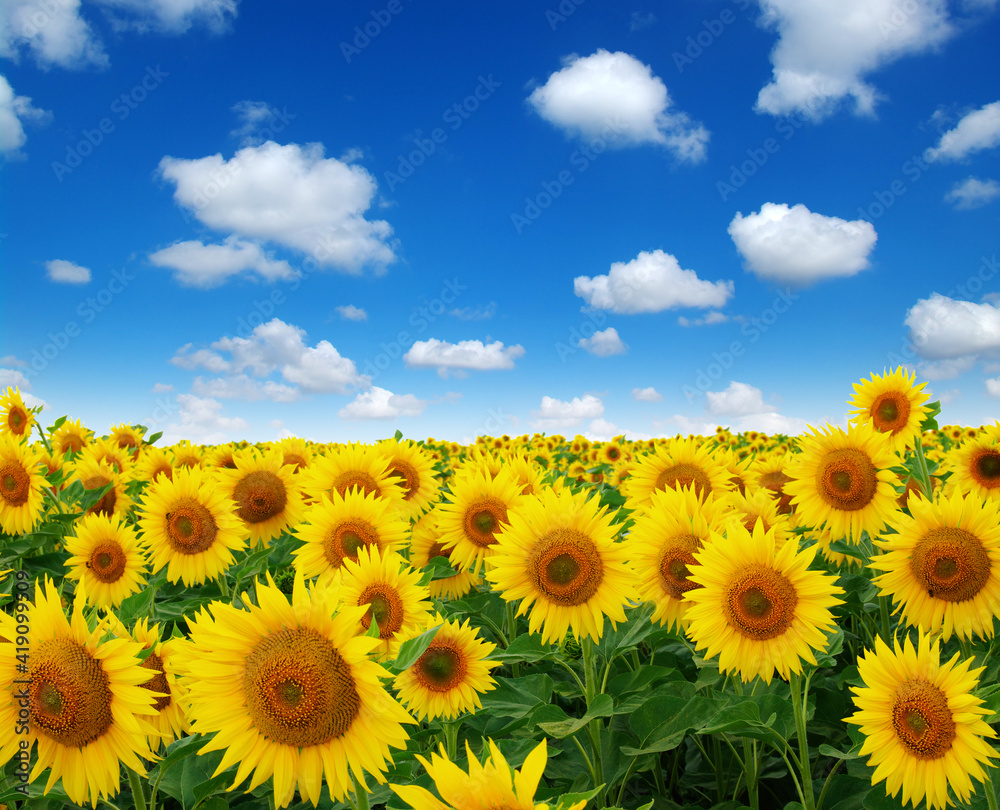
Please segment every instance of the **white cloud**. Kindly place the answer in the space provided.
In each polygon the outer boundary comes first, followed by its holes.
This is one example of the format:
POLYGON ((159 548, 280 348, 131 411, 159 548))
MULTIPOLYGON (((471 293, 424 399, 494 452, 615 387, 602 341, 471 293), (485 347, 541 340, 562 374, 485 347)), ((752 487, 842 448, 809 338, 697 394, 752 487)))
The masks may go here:
POLYGON ((746 383, 731 381, 729 385, 725 390, 718 392, 706 391, 706 407, 709 413, 716 416, 740 416, 754 414, 760 414, 768 411, 774 407, 764 403, 761 390, 746 383))
POLYGON ((917 372, 921 378, 929 380, 944 380, 955 379, 973 368, 975 361, 975 356, 970 356, 948 359, 917 363, 917 372))
POLYGON ((655 402, 662 401, 663 397, 660 393, 656 391, 654 387, 640 388, 632 388, 631 395, 634 400, 644 402, 655 402))
POLYGON ((654 437, 652 435, 644 433, 621 428, 615 424, 602 418, 597 418, 590 422, 583 435, 590 441, 610 441, 616 436, 623 435, 629 440, 636 441, 649 439, 654 437))
POLYGON ((239 399, 245 401, 267 400, 278 402, 294 402, 300 397, 298 389, 270 380, 260 381, 243 374, 233 376, 206 380, 201 377, 196 377, 192 385, 192 392, 200 396, 224 399, 239 399))
POLYGON ((91 272, 88 268, 77 265, 65 260, 58 259, 45 262, 46 274, 49 280, 59 283, 78 284, 88 283, 91 279, 91 272))
POLYGON ((135 29, 142 32, 153 30, 175 34, 184 33, 196 24, 203 24, 215 31, 223 31, 237 12, 237 0, 95 0, 108 9, 122 14, 112 14, 112 24, 118 29, 135 29))
POLYGON ((240 122, 240 126, 230 132, 230 135, 238 139, 241 146, 257 146, 272 138, 275 132, 281 132, 290 119, 295 118, 293 114, 288 113, 286 109, 281 111, 265 102, 245 100, 237 103, 230 109, 235 113, 240 122))
POLYGON ((455 344, 432 338, 425 341, 416 341, 403 358, 410 367, 436 367, 440 376, 445 378, 450 370, 508 370, 514 368, 514 360, 524 355, 525 349, 519 345, 505 347, 501 340, 486 344, 478 340, 465 340, 455 344))
POLYGON ((174 365, 187 370, 191 370, 201 367, 214 372, 223 372, 229 370, 229 363, 218 353, 202 348, 191 353, 192 343, 188 343, 180 347, 175 355, 170 361, 174 365))
POLYGON ((16 366, 25 367, 29 365, 27 361, 21 360, 14 355, 6 355, 0 358, 0 365, 11 366, 11 365, 16 366))
POLYGON ((9 157, 19 155, 18 150, 27 140, 23 124, 27 122, 43 124, 51 120, 51 113, 33 106, 31 98, 24 96, 16 96, 10 84, 4 76, 0 74, 0 151, 9 157))
POLYGON ((30 382, 23 373, 15 369, 5 368, 0 368, 0 391, 4 390, 8 387, 14 387, 23 390, 27 390, 31 388, 30 382))
POLYGON ((988 394, 992 397, 1000 399, 1000 377, 995 378, 987 378, 985 381, 985 386, 988 394))
POLYGON ((364 214, 371 205, 378 184, 365 168, 325 156, 322 143, 281 145, 270 141, 258 146, 247 146, 226 162, 220 154, 192 160, 164 156, 159 165, 160 176, 176 185, 174 200, 192 211, 200 222, 215 230, 254 239, 268 240, 304 253, 320 264, 359 274, 364 265, 374 265, 378 273, 397 258, 387 241, 393 231, 386 221, 365 219, 364 214))
POLYGON ((635 32, 652 26, 657 22, 657 18, 654 13, 650 12, 646 14, 636 11, 632 11, 630 18, 630 31, 635 32))
POLYGON ((700 318, 690 319, 683 316, 678 316, 678 324, 684 327, 694 327, 712 325, 728 322, 729 317, 721 312, 714 311, 710 311, 700 318))
POLYGON ((804 433, 810 424, 806 420, 796 417, 789 417, 776 412, 762 412, 743 416, 738 419, 736 425, 730 428, 740 432, 755 430, 772 435, 778 433, 791 436, 804 433))
POLYGON ((622 354, 626 353, 628 347, 620 338, 615 328, 611 327, 602 331, 596 331, 591 338, 583 338, 579 340, 579 345, 590 353, 599 357, 604 357, 622 354))
POLYGON ((495 315, 497 307, 496 302, 491 302, 484 307, 474 307, 454 308, 447 313, 462 320, 471 320, 476 321, 490 319, 495 315))
POLYGON ((1000 101, 995 101, 965 115, 954 128, 943 134, 937 147, 926 150, 925 157, 929 161, 948 160, 960 160, 973 153, 995 147, 1000 145, 1000 101))
POLYGON ((169 392, 174 390, 174 386, 171 384, 155 383, 152 389, 152 393, 164 393, 169 392))
POLYGON ((366 392, 359 393, 353 401, 338 411, 339 417, 349 420, 393 419, 403 416, 420 416, 428 403, 411 394, 397 395, 385 389, 373 386, 366 392))
POLYGON ((932 360, 945 360, 977 355, 984 352, 994 352, 1000 348, 1000 308, 990 303, 978 303, 956 300, 935 293, 928 299, 921 299, 907 311, 905 322, 910 331, 910 339, 920 356, 932 360))
POLYGON ((762 279, 795 286, 805 286, 824 279, 852 276, 869 266, 868 257, 878 238, 872 224, 864 220, 849 221, 810 212, 804 204, 798 204, 790 208, 787 204, 763 203, 760 212, 744 216, 738 212, 730 224, 728 231, 749 270, 762 279))
POLYGON ((667 147, 677 159, 694 163, 704 160, 709 133, 702 125, 692 122, 685 113, 669 111, 671 101, 665 84, 648 66, 629 54, 599 49, 594 55, 583 57, 573 54, 565 59, 563 68, 550 76, 547 82, 533 91, 528 100, 542 118, 573 135, 588 139, 603 136, 613 148, 652 142, 667 147), (608 138, 609 126, 621 133, 608 138))
POLYGON ((89 66, 106 67, 109 61, 100 41, 89 25, 80 15, 80 0, 4 0, 4 13, 0 15, 0 56, 17 61, 23 48, 29 50, 42 68, 56 66, 72 69, 81 69, 89 66))
POLYGON ((867 75, 904 56, 934 49, 953 33, 945 0, 924 0, 907 4, 891 0, 759 0, 762 10, 761 24, 777 30, 780 38, 772 51, 773 79, 759 93, 756 106, 757 111, 778 115, 800 113, 817 121, 830 114, 844 101, 853 101, 855 114, 870 115, 880 97, 877 89, 865 80, 867 75))
POLYGON ((971 176, 956 184, 946 195, 944 200, 953 204, 957 210, 967 210, 984 206, 1000 196, 1000 183, 992 179, 982 180, 971 176))
POLYGON ((364 309, 351 305, 336 306, 336 310, 343 320, 362 321, 367 320, 368 316, 364 309))
POLYGON ((216 444, 243 437, 233 433, 245 431, 250 427, 243 418, 222 416, 222 404, 212 398, 202 398, 188 394, 181 394, 175 397, 180 407, 178 412, 180 423, 171 423, 165 428, 162 443, 166 445, 172 444, 184 439, 200 443, 216 444))
POLYGON ((711 282, 699 279, 695 271, 681 268, 675 256, 658 249, 652 252, 643 251, 634 259, 626 263, 616 262, 612 264, 608 275, 591 277, 579 276, 574 279, 574 293, 593 308, 609 310, 622 314, 651 313, 679 307, 720 307, 733 295, 734 286, 732 281, 711 282))
POLYGON ((255 275, 267 281, 280 279, 291 280, 299 275, 285 260, 277 261, 257 243, 230 236, 221 244, 206 244, 198 240, 191 240, 179 242, 150 254, 149 259, 156 266, 169 268, 175 271, 174 277, 181 285, 203 289, 210 289, 222 285, 232 277, 243 274, 251 277, 255 275))
POLYGON ((547 396, 542 397, 540 409, 531 412, 533 427, 538 430, 561 432, 574 429, 587 419, 595 419, 602 416, 604 411, 604 406, 601 399, 591 394, 586 394, 582 397, 575 397, 569 401, 563 401, 547 396))

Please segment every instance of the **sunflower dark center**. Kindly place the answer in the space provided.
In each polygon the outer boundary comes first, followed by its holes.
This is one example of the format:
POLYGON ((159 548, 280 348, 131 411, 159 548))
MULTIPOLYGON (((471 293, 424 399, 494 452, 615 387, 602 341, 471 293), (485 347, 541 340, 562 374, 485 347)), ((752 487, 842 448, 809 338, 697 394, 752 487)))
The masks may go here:
POLYGON ((20 434, 23 430, 27 422, 27 418, 26 413, 15 407, 10 409, 8 420, 10 426, 13 432, 20 434))
POLYGON ((956 726, 945 696, 939 688, 924 680, 910 680, 902 683, 896 690, 891 713, 893 727, 897 738, 910 754, 922 760, 933 760, 942 757, 949 752, 956 737, 956 726))
POLYGON ((331 492, 336 491, 342 496, 346 495, 348 491, 353 488, 359 490, 366 496, 374 493, 377 497, 381 495, 381 490, 375 479, 369 474, 362 471, 350 470, 339 474, 331 486, 331 492))
POLYGON ((0 465, 0 492, 5 502, 12 506, 20 506, 27 502, 30 492, 30 475, 18 461, 11 459, 0 465))
POLYGON ((497 499, 483 499, 472 504, 466 509, 465 518, 466 537, 474 544, 482 548, 488 547, 496 543, 495 533, 500 527, 500 523, 507 523, 507 510, 505 505, 497 499))
POLYGON ((107 675, 99 662, 80 644, 68 638, 63 637, 45 641, 32 651, 28 690, 31 709, 31 722, 36 732, 68 747, 83 748, 103 735, 113 723, 111 708, 112 696, 107 675))
POLYGON ((464 655, 449 642, 435 640, 418 660, 414 669, 417 679, 425 689, 436 692, 447 692, 464 682, 467 672, 467 665, 464 655))
POLYGON ((333 568, 339 568, 345 558, 356 561, 360 548, 378 545, 378 535, 376 529, 366 522, 359 519, 349 519, 338 524, 331 530, 323 544, 324 552, 327 560, 333 568))
POLYGON ((603 580, 603 562, 599 551, 591 538, 581 532, 572 529, 562 528, 551 532, 538 541, 529 559, 528 572, 539 592, 551 601, 564 606, 574 606, 586 603, 598 590, 603 580))
POLYGON ((284 482, 275 473, 265 470, 255 470, 244 476, 234 488, 233 499, 236 503, 238 516, 247 523, 261 523, 283 512, 287 502, 287 494, 284 482))
POLYGON ((176 552, 190 555, 202 553, 212 546, 215 541, 218 531, 217 525, 210 511, 202 504, 192 498, 181 498, 176 501, 167 513, 167 540, 176 552))
POLYGON ((790 514, 792 511, 791 500, 791 496, 784 493, 784 485, 791 481, 791 477, 780 470, 767 472, 761 475, 758 480, 759 484, 773 491, 778 497, 778 505, 777 509, 780 514, 790 514))
POLYGON ((145 689, 160 694, 156 698, 153 708, 159 712, 171 705, 170 687, 163 671, 163 660, 155 653, 151 652, 142 662, 142 667, 156 671, 152 679, 141 685, 145 689))
POLYGON ((365 630, 369 629, 373 616, 378 626, 379 635, 382 640, 388 640, 394 637, 403 626, 405 611, 402 600, 395 589, 385 584, 376 584, 368 587, 363 591, 358 599, 358 605, 369 604, 369 611, 361 618, 361 623, 365 630))
POLYGON ((991 573, 992 565, 988 554, 979 539, 969 531, 956 527, 940 526, 929 530, 918 542, 910 555, 910 568, 916 579, 932 597, 949 602, 963 602, 974 598, 985 586, 991 573))
POLYGON ((693 464, 682 463, 668 467, 659 474, 654 485, 654 489, 663 490, 670 488, 677 489, 693 485, 696 495, 709 494, 712 490, 710 479, 703 469, 693 464))
POLYGON ((111 584, 119 581, 126 569, 127 561, 125 553, 117 543, 109 541, 100 544, 92 551, 88 566, 94 576, 102 582, 111 584))
MULTIPOLYGON (((113 485, 102 497, 87 510, 87 514, 98 514, 110 517, 113 513, 116 502, 116 492, 113 485)), ((95 476, 81 481, 85 489, 100 489, 112 483, 111 479, 101 476, 95 476)))
POLYGON ((389 475, 398 479, 400 484, 405 492, 404 499, 409 500, 415 496, 419 487, 419 475, 415 467, 408 462, 401 459, 395 459, 391 462, 389 475))
POLYGON ((973 477, 982 485, 988 487, 993 487, 1000 486, 1000 452, 992 450, 982 452, 976 459, 974 466, 975 472, 973 477))
POLYGON ((577 560, 572 556, 568 554, 561 554, 548 562, 546 572, 547 577, 557 585, 564 586, 573 581, 580 573, 580 567, 577 560))
POLYGON ((700 539, 693 535, 679 535, 671 538, 661 547, 659 565, 660 583, 666 593, 676 600, 680 600, 686 592, 702 586, 688 579, 689 573, 688 566, 696 564, 692 553, 701 547, 700 539))
POLYGON ((836 509, 846 511, 855 511, 865 508, 874 498, 878 482, 877 470, 866 453, 856 448, 843 448, 829 451, 820 463, 817 473, 818 493, 828 505, 836 509))
POLYGON ((743 636, 757 640, 765 640, 781 636, 788 630, 795 616, 795 609, 798 599, 793 585, 782 573, 760 564, 751 564, 739 570, 734 576, 727 587, 723 611, 730 625, 743 636))
POLYGON ((911 404, 909 400, 904 394, 897 392, 888 392, 879 396, 872 405, 869 412, 874 425, 880 432, 897 433, 903 430, 908 423, 911 410, 911 404))

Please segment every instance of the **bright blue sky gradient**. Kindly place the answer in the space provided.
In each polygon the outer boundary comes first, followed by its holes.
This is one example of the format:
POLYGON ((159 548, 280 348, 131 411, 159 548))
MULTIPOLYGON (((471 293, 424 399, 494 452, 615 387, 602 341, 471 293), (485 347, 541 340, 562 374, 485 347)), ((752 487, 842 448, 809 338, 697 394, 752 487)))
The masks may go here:
POLYGON ((599 438, 687 433, 719 424, 793 433, 824 421, 843 422, 853 382, 905 361, 944 401, 944 423, 992 423, 1000 394, 1000 184, 1000 22, 994 2, 796 0, 660 3, 629 7, 592 0, 494 5, 347 2, 334 4, 156 0, 14 0, 0 26, 0 186, 2 190, 0 381, 47 403, 48 420, 67 413, 101 434, 114 422, 143 422, 172 441, 266 440, 290 433, 321 441, 374 440, 393 433, 468 441, 480 433, 581 432, 599 438), (643 253, 654 260, 630 297, 590 298, 578 278, 641 270, 643 253), (316 234, 336 232, 340 252, 325 262, 316 234), (728 233, 739 213, 745 230, 742 243, 728 233), (464 347, 471 369, 447 366, 464 347), (655 401, 637 401, 634 389, 655 388, 655 401), (204 168, 215 155, 222 174, 204 168))

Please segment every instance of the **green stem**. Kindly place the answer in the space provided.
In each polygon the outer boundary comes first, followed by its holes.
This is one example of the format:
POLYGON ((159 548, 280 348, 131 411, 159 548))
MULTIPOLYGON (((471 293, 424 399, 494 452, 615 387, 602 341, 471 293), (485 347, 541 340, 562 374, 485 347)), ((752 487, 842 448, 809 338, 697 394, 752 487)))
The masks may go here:
MULTIPOLYGON (((601 788, 598 797, 598 807, 606 807, 606 791, 602 788, 604 781, 601 741, 602 722, 600 718, 596 718, 588 724, 587 731, 590 739, 593 752, 594 774, 594 788, 601 788)), ((584 680, 586 704, 589 710, 598 693, 597 682, 596 650, 592 638, 588 636, 582 639, 582 653, 585 676, 584 680)))
POLYGON ((226 575, 224 572, 219 575, 218 580, 217 579, 224 601, 232 601, 230 598, 230 591, 226 575))
POLYGON ((559 657, 553 660, 560 665, 570 673, 577 685, 583 695, 586 696, 586 688, 583 682, 569 663, 562 659, 562 657, 559 657))
POLYGON ((463 716, 459 715, 455 720, 442 720, 442 725, 444 733, 446 749, 449 761, 455 762, 457 758, 457 745, 459 728, 462 724, 463 716))
POLYGON ((570 739, 575 743, 585 761, 588 771, 596 785, 596 776, 592 762, 586 751, 586 750, 575 734, 570 739))
POLYGON ((811 676, 807 676, 804 681, 799 674, 792 671, 790 675, 790 683, 793 713, 796 725, 796 730, 799 746, 799 762, 801 773, 802 803, 806 810, 815 810, 815 804, 813 789, 811 763, 807 735, 805 711, 808 699, 808 689, 811 676))
POLYGON ((758 787, 759 765, 757 753, 756 741, 743 737, 745 767, 744 772, 747 785, 749 802, 752 810, 759 810, 759 794, 758 787))
POLYGON ((828 774, 816 804, 816 810, 821 810, 826 796, 832 784, 832 778, 836 773, 844 762, 844 760, 838 759, 835 763, 829 774, 828 774))
MULTIPOLYGON (((515 640, 517 633, 517 619, 513 601, 506 601, 505 605, 506 609, 506 624, 507 638, 508 642, 507 646, 515 640)), ((513 678, 520 678, 520 662, 511 662, 511 673, 513 678)))
POLYGON ((354 786, 355 799, 358 810, 370 810, 368 795, 368 789, 363 776, 359 779, 352 769, 351 773, 354 786))
POLYGON ((722 751, 719 739, 714 734, 712 738, 713 746, 713 759, 712 768, 715 774, 716 785, 717 789, 717 802, 721 804, 725 801, 725 795, 728 785, 724 784, 721 766, 721 755, 722 751))
POLYGON ((994 785, 990 771, 987 767, 986 772, 986 781, 984 786, 989 810, 998 810, 998 805, 994 785))
POLYGON ((128 774, 129 782, 136 808, 136 810, 147 810, 146 799, 143 792, 143 788, 138 775, 134 770, 128 768, 128 774))
POLYGON ((922 434, 916 437, 914 444, 914 452, 918 463, 920 482, 923 488, 925 498, 931 501, 932 497, 930 478, 928 467, 922 446, 922 434))

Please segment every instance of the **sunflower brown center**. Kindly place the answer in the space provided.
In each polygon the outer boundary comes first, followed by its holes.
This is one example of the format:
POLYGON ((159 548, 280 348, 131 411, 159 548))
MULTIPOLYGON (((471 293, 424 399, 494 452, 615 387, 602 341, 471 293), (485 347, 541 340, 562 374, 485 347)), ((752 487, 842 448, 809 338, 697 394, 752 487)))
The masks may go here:
POLYGON ((262 639, 247 656, 243 679, 243 690, 248 711, 257 729, 267 738, 280 744, 302 747, 321 745, 348 732, 361 710, 361 701, 351 669, 331 642, 312 629, 302 627, 277 631, 262 639))
POLYGON ((255 470, 244 476, 234 488, 233 499, 237 505, 237 513, 244 522, 254 524, 263 522, 282 512, 287 502, 287 494, 284 482, 275 473, 265 470, 255 470))
POLYGON ((192 555, 206 551, 215 541, 218 530, 217 525, 210 511, 202 504, 192 498, 180 498, 167 513, 167 538, 174 550, 180 553, 192 555))
POLYGON ((366 588, 361 594, 358 600, 358 605, 369 604, 369 611, 361 618, 361 623, 366 631, 370 628, 372 617, 377 621, 380 639, 385 640, 393 638, 403 625, 404 617, 404 607, 401 599, 395 589, 385 583, 377 583, 366 588))
POLYGON ((981 451, 975 456, 972 467, 972 477, 980 486, 990 489, 1000 487, 1000 450, 986 449, 981 451))
POLYGON ((620 458, 621 454, 620 450, 616 447, 611 447, 606 450, 606 456, 609 460, 614 461, 618 460, 620 458))
POLYGON ((433 692, 448 692, 464 682, 467 672, 467 663, 462 651, 448 641, 439 641, 435 639, 414 666, 414 673, 421 686, 433 692))
POLYGON ((392 477, 398 479, 401 486, 405 493, 404 500, 411 500, 417 493, 419 486, 419 474, 414 466, 408 462, 402 459, 393 459, 390 464, 390 469, 388 474, 392 477))
POLYGON ((139 685, 150 691, 162 694, 156 698, 153 707, 158 713, 171 705, 170 688, 163 670, 163 660, 155 653, 151 652, 142 662, 142 668, 154 670, 157 672, 151 680, 139 685))
POLYGON ((539 540, 529 560, 528 571, 537 589, 551 601, 561 605, 574 606, 587 602, 598 590, 603 580, 603 562, 599 552, 592 539, 583 533, 572 529, 560 528, 551 532, 539 540))
POLYGON ((877 471, 870 459, 863 451, 853 448, 842 448, 828 452, 823 459, 817 472, 817 482, 819 495, 833 508, 845 511, 854 511, 865 508, 872 500, 878 484, 877 471))
POLYGON ((745 637, 757 640, 767 640, 784 634, 793 621, 797 598, 796 591, 790 581, 781 573, 761 564, 750 564, 736 573, 727 587, 723 610, 730 625, 745 637))
POLYGON ((346 495, 349 489, 356 488, 366 496, 374 493, 377 496, 381 496, 381 490, 375 479, 368 473, 356 470, 349 470, 338 475, 331 486, 331 492, 336 491, 342 496, 346 495))
POLYGON ((669 488, 676 489, 693 485, 696 495, 709 494, 712 490, 711 483, 704 470, 695 465, 682 463, 669 467, 661 472, 657 478, 654 489, 663 490, 669 488))
POLYGON ((32 651, 31 657, 29 694, 32 724, 38 732, 67 747, 83 748, 102 736, 113 723, 111 707, 112 696, 107 675, 99 662, 80 644, 68 638, 63 637, 45 641, 32 651))
POLYGON ((8 416, 8 423, 11 429, 11 432, 17 435, 21 435, 25 432, 25 428, 28 422, 28 417, 27 413, 16 406, 12 406, 9 411, 8 416))
POLYGON ((103 583, 116 583, 126 570, 126 555, 118 543, 107 541, 97 545, 92 552, 87 566, 95 577, 103 583))
POLYGON ((909 680, 900 684, 896 691, 892 708, 892 722, 897 738, 912 755, 923 760, 933 760, 942 757, 949 752, 956 737, 956 726, 945 696, 937 687, 924 680, 909 680))
POLYGON ((465 516, 465 535, 473 543, 482 548, 486 548, 496 543, 495 534, 501 523, 506 523, 508 518, 506 506, 498 500, 490 498, 486 498, 475 502, 466 509, 465 516))
POLYGON ((378 546, 379 536, 376 529, 366 522, 359 519, 348 519, 333 527, 323 544, 324 554, 332 567, 339 568, 345 558, 356 561, 358 557, 358 551, 363 547, 378 546))
POLYGON ((702 586, 688 579, 689 573, 689 566, 697 564, 693 556, 693 552, 698 550, 701 544, 700 539, 693 535, 680 535, 669 539, 661 548, 659 564, 660 583, 666 593, 675 599, 680 600, 686 592, 702 586))
POLYGON ((67 450, 77 453, 85 447, 85 441, 83 437, 75 433, 69 433, 62 437, 58 445, 60 455, 64 455, 67 450))
POLYGON ((284 453, 284 464, 293 466, 296 471, 300 470, 302 468, 307 466, 306 459, 301 455, 294 453, 284 453))
POLYGON ((7 504, 15 507, 20 506, 27 502, 30 492, 30 476, 27 470, 14 459, 7 459, 0 467, 0 493, 7 504))
MULTIPOLYGON (((102 497, 87 510, 87 514, 98 514, 106 516, 110 516, 113 514, 116 501, 116 491, 114 485, 102 497)), ((95 476, 81 481, 85 489, 100 489, 111 483, 111 480, 103 476, 95 476)))
POLYGON ((884 433, 897 433, 903 430, 909 422, 911 407, 909 399, 903 394, 899 392, 888 392, 880 395, 871 406, 869 413, 875 428, 884 433))
POLYGON ((777 509, 780 514, 788 514, 792 513, 791 496, 784 493, 784 485, 788 483, 793 479, 781 470, 777 470, 764 473, 759 477, 758 482, 762 486, 774 491, 778 497, 778 505, 777 509))
POLYGON ((910 556, 911 571, 931 597, 951 602, 962 602, 974 598, 986 584, 991 572, 991 561, 980 540, 967 530, 956 527, 940 526, 930 530, 919 540, 910 556))

